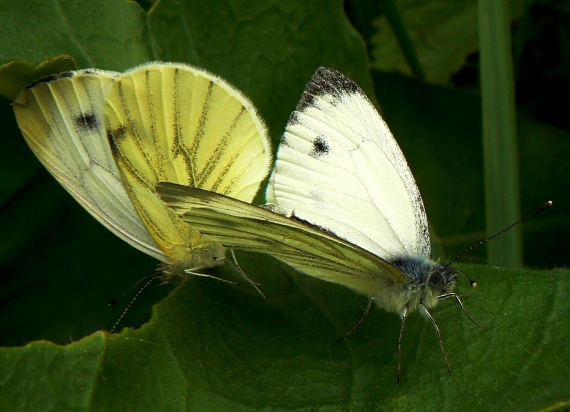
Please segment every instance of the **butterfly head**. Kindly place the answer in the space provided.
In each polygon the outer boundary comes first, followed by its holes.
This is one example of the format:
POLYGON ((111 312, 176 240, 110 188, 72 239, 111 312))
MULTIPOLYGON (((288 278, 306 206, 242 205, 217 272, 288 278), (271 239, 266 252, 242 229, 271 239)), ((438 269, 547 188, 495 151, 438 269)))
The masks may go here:
POLYGON ((444 266, 437 262, 420 255, 407 255, 392 259, 391 263, 402 271, 408 279, 405 286, 409 300, 405 306, 409 310, 416 308, 419 303, 428 309, 436 305, 440 296, 451 293, 455 285, 455 281, 457 277, 457 269, 451 266, 444 266))
POLYGON ((221 244, 213 242, 208 242, 202 247, 196 247, 187 252, 184 257, 180 256, 170 262, 163 262, 159 264, 158 269, 160 273, 159 277, 163 283, 176 283, 189 275, 208 276, 200 273, 203 268, 208 268, 222 265, 225 261, 226 250, 221 244))

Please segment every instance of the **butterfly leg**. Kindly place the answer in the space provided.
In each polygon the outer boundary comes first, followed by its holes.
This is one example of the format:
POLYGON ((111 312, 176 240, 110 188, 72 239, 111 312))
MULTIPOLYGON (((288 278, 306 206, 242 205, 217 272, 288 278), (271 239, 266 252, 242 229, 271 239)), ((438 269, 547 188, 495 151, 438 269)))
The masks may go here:
POLYGON ((232 257, 231 261, 228 260, 228 262, 242 277, 245 280, 253 287, 259 292, 264 299, 266 298, 262 291, 258 288, 259 283, 257 283, 250 279, 245 273, 240 266, 238 262, 233 249, 229 249, 229 251, 232 257))
POLYGON ((433 326, 437 336, 447 367, 449 373, 451 373, 451 370, 449 362, 444 348, 443 343, 439 329, 434 319, 426 308, 420 302, 420 310, 425 316, 429 318, 432 323, 433 326))
POLYGON ((360 325, 368 316, 373 308, 373 299, 370 299, 362 317, 361 318, 351 330, 342 337, 337 339, 337 341, 342 341, 348 338, 360 325))
MULTIPOLYGON (((195 271, 199 269, 200 268, 196 268, 194 269, 186 269, 185 268, 184 273, 195 276, 210 278, 218 280, 224 282, 232 284, 237 284, 237 282, 235 282, 228 280, 209 274, 202 273, 198 272, 195 271)), ((168 283, 168 281, 167 281, 163 283, 168 283)))
POLYGON ((407 315, 407 311, 405 308, 404 311, 401 315, 401 326, 398 343, 398 356, 397 377, 397 381, 400 382, 401 370, 401 350, 403 338, 405 327, 405 323, 407 315))
POLYGON ((461 301, 459 297, 456 293, 448 293, 439 296, 438 299, 439 300, 445 299, 450 297, 454 297, 460 306, 462 310, 475 325, 484 329, 487 329, 487 327, 477 322, 465 308, 461 301))

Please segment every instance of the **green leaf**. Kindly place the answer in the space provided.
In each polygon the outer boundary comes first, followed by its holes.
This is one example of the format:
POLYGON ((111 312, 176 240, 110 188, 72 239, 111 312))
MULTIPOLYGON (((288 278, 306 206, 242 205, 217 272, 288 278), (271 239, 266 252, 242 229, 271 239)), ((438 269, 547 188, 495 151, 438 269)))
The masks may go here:
MULTIPOLYGON (((461 280, 458 291, 469 296, 463 303, 476 319, 489 327, 488 332, 472 325, 453 302, 446 302, 434 311, 454 373, 448 374, 431 324, 414 315, 409 318, 404 338, 402 383, 395 380, 399 318, 377 309, 349 340, 336 343, 361 316, 366 300, 348 290, 294 273, 266 256, 239 254, 238 261, 269 298, 264 301, 228 267, 214 273, 241 283, 232 285, 210 279, 190 279, 177 288, 152 286, 133 304, 122 325, 142 328, 106 335, 129 301, 129 297, 112 309, 105 304, 154 270, 156 262, 120 241, 88 215, 41 167, 17 130, 9 100, 0 101, 4 143, 0 156, 0 227, 1 290, 0 347, 0 403, 6 410, 101 410, 298 410, 457 409, 469 404, 478 409, 535 409, 569 401, 566 337, 569 331, 567 271, 529 272, 462 266, 481 286, 470 291, 461 280), (150 307, 162 298, 149 324, 150 307)), ((0 45, 1 63, 16 65, 23 60, 39 71, 27 73, 0 67, 2 94, 11 97, 24 81, 49 74, 39 70, 44 62, 73 60, 74 66, 121 70, 151 59, 190 62, 219 74, 242 89, 253 100, 268 124, 275 143, 311 74, 320 65, 333 66, 351 76, 374 99, 364 44, 343 15, 341 2, 262 1, 158 2, 147 13, 135 3, 126 1, 44 2, 5 2, 0 19, 7 40, 0 45)), ((483 237, 484 219, 482 193, 479 97, 456 90, 426 85, 400 76, 375 72, 375 82, 384 113, 415 174, 435 233, 440 235, 443 256, 447 256, 483 237)), ((568 133, 543 125, 528 116, 521 116, 521 183, 523 210, 556 195, 553 210, 525 224, 527 261, 540 267, 569 262, 565 242, 570 224, 564 204, 568 195, 568 133)))
POLYGON ((35 342, 23 348, 13 349, 0 348, 0 357, 2 364, 0 371, 3 387, 0 393, 4 410, 18 410, 22 411, 43 410, 61 410, 84 409, 89 403, 91 392, 97 380, 99 368, 104 356, 105 335, 101 333, 96 333, 91 336, 80 341, 63 347, 57 346, 45 341, 35 342))
POLYGON ((148 41, 145 21, 146 15, 137 3, 131 1, 103 0, 81 2, 40 0, 33 2, 16 2, 4 1, 2 5, 2 23, 4 38, 0 60, 0 65, 16 60, 23 60, 37 64, 61 55, 70 56, 75 60, 78 68, 95 67, 121 71, 152 58, 148 41))
MULTIPOLYGON (((459 70, 463 66, 468 55, 478 50, 477 0, 437 0, 428 2, 421 0, 393 0, 413 45, 427 80, 434 83, 447 83, 451 75, 459 70)), ((396 38, 386 16, 379 16, 375 22, 377 33, 371 37, 372 48, 372 65, 374 69, 411 74, 412 72, 401 50, 401 39, 396 38)), ((509 0, 511 19, 516 20, 523 14, 524 0, 509 0)))
MULTIPOLYGON (((397 409, 456 410, 468 405, 473 409, 539 409, 560 401, 568 401, 569 358, 564 337, 570 333, 570 309, 566 297, 570 291, 569 271, 538 272, 501 270, 472 266, 460 267, 480 281, 478 290, 462 290, 466 307, 488 330, 474 326, 453 302, 446 302, 434 311, 453 370, 449 375, 430 324, 417 315, 409 317, 403 343, 403 380, 398 384, 395 377, 399 322, 398 317, 376 309, 349 339, 339 342, 335 339, 348 331, 361 314, 358 306, 366 302, 344 288, 302 276, 286 277, 270 259, 260 259, 274 272, 265 277, 271 296, 264 302, 254 294, 243 293, 242 288, 211 281, 185 282, 157 307, 151 322, 137 331, 127 330, 109 337, 99 333, 64 348, 44 342, 33 343, 23 348, 0 350, 1 400, 14 409, 33 409, 40 399, 49 399, 48 409, 88 408, 98 410, 300 410, 397 409)), ((252 271, 254 262, 243 258, 247 270, 252 271)))
POLYGON ((51 74, 72 70, 75 66, 72 58, 68 56, 59 56, 52 59, 47 59, 36 67, 25 61, 16 60, 8 62, 0 68, 0 86, 1 94, 6 97, 14 100, 18 95, 21 89, 33 81, 51 74))

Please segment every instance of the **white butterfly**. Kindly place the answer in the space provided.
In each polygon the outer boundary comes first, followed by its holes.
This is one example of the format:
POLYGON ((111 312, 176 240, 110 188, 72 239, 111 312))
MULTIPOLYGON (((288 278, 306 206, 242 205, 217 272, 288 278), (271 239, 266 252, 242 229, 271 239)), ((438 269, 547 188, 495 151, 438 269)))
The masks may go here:
POLYGON ((271 162, 271 151, 266 129, 251 102, 237 89, 222 79, 203 70, 182 64, 150 63, 122 73, 110 72, 92 69, 64 73, 41 80, 24 89, 13 104, 16 118, 28 145, 48 170, 77 201, 107 228, 131 245, 164 263, 159 267, 166 280, 224 263, 225 248, 178 219, 159 199, 154 191, 154 185, 161 180, 200 187, 250 202, 268 173, 271 162))
POLYGON ((455 298, 463 308, 458 296, 452 292, 458 271, 449 265, 444 266, 430 259, 431 249, 427 221, 421 196, 403 155, 387 126, 364 93, 353 81, 334 69, 320 67, 309 82, 296 109, 291 116, 277 154, 276 164, 267 190, 267 200, 288 213, 282 215, 203 191, 166 184, 158 185, 158 193, 182 218, 227 247, 270 254, 308 275, 346 286, 370 298, 368 312, 373 302, 386 310, 400 315, 402 322, 398 347, 400 360, 401 345, 406 317, 417 308, 430 319, 439 337, 439 330, 428 310, 442 299, 455 298))

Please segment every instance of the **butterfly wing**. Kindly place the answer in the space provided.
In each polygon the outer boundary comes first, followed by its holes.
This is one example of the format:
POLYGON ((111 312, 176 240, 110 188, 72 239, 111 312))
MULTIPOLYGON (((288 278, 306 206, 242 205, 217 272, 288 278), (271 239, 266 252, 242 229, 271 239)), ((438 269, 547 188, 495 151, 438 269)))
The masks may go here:
POLYGON ((278 150, 276 163, 267 191, 267 200, 286 209, 292 209, 297 217, 327 230, 385 259, 404 254, 417 254, 429 257, 431 252, 427 220, 419 191, 403 155, 387 126, 362 90, 350 79, 334 69, 320 68, 309 82, 296 109, 291 115, 278 150))
MULTIPOLYGON (((179 262, 195 255, 197 250, 212 247, 211 241, 180 220, 160 201, 155 191, 155 184, 164 181, 208 189, 249 202, 253 199, 268 172, 271 161, 271 151, 265 128, 250 101, 231 85, 221 79, 202 70, 185 65, 151 63, 126 72, 115 82, 107 100, 106 115, 115 157, 136 208, 161 249, 174 261, 179 262)), ((194 263, 202 267, 212 266, 211 262, 194 263)))
POLYGON ((159 183, 157 190, 163 200, 184 220, 201 232, 222 243, 225 247, 268 254, 279 259, 303 273, 331 282, 343 285, 363 294, 389 302, 396 296, 405 289, 406 279, 401 271, 384 260, 361 248, 320 229, 292 218, 283 216, 262 208, 208 191, 167 183, 159 183))
POLYGON ((22 91, 13 104, 16 119, 28 145, 46 168, 73 197, 100 222, 118 236, 136 248, 160 260, 165 257, 141 220, 126 191, 112 155, 107 139, 103 113, 105 97, 118 73, 90 69, 63 73, 35 83, 22 91))

